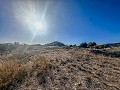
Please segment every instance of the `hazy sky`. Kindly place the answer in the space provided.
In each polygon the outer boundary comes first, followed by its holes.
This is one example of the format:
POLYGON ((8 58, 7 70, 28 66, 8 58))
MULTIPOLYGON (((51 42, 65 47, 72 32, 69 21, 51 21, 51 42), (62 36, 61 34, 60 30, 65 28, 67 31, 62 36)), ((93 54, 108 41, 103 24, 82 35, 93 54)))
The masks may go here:
POLYGON ((0 0, 0 42, 12 42, 16 41, 30 43, 38 43, 42 44, 47 43, 53 41, 60 41, 66 44, 78 44, 82 42, 85 42, 94 41, 98 43, 116 42, 120 42, 120 0, 0 0))

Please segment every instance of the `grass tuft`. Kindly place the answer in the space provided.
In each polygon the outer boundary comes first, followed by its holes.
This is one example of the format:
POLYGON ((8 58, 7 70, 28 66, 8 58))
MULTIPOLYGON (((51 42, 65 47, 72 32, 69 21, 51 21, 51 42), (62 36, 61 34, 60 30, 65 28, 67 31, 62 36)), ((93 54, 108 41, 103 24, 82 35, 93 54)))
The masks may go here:
POLYGON ((46 68, 49 63, 44 57, 38 57, 36 60, 25 63, 23 61, 13 60, 4 60, 0 61, 0 89, 5 89, 9 87, 10 85, 14 85, 14 86, 20 83, 24 79, 25 75, 26 77, 30 75, 29 74, 36 70, 41 70, 41 71, 45 69, 46 69, 46 68))

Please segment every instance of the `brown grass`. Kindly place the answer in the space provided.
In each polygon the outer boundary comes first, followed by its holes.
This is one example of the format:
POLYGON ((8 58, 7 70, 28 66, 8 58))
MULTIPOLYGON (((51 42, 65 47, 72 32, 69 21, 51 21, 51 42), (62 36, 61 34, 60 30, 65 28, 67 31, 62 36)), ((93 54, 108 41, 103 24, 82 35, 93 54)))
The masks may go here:
POLYGON ((13 83, 17 75, 22 73, 22 71, 23 73, 25 69, 24 68, 20 63, 19 61, 9 60, 10 61, 7 60, 5 61, 0 61, 0 87, 3 87, 9 85, 11 83, 13 83))
POLYGON ((49 62, 43 57, 40 57, 36 59, 36 60, 25 63, 21 61, 15 60, 6 60, 0 61, 0 88, 4 88, 9 87, 9 85, 13 84, 14 86, 17 82, 17 84, 21 82, 24 78, 26 76, 37 69, 42 70, 46 68, 49 62))
POLYGON ((51 63, 49 61, 44 58, 46 57, 41 57, 37 58, 34 62, 35 69, 38 68, 36 69, 44 70, 48 65, 49 64, 51 63), (39 60, 39 58, 40 58, 40 59, 39 60))
POLYGON ((7 61, 6 58, 8 57, 1 59, 5 61, 0 61, 0 90, 12 90, 10 86, 8 85, 10 85, 17 87, 12 89, 14 90, 29 90, 33 89, 38 90, 58 89, 63 90, 75 90, 73 89, 80 90, 84 90, 82 89, 89 90, 106 90, 104 89, 111 90, 119 90, 120 86, 119 75, 120 77, 120 58, 115 58, 109 57, 102 55, 98 55, 91 53, 89 49, 73 49, 75 48, 67 50, 63 49, 45 49, 41 50, 33 55, 33 56, 27 54, 24 56, 19 56, 22 58, 17 58, 19 55, 15 58, 14 59, 15 55, 10 59, 9 57, 7 61), (19 84, 15 84, 19 82, 22 82, 19 84), (7 87, 8 88, 3 88, 3 87, 7 87), (43 56, 45 57, 40 57, 43 56), (45 59, 47 58, 48 60, 45 59))

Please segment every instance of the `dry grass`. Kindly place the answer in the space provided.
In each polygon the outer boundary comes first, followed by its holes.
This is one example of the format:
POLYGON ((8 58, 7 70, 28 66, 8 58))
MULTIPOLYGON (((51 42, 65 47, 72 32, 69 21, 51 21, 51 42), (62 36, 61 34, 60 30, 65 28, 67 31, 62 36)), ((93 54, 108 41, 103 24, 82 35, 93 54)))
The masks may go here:
POLYGON ((48 65, 49 64, 51 63, 49 61, 44 58, 46 57, 41 57, 37 58, 34 62, 34 66, 36 70, 37 69, 44 70, 48 65), (40 59, 39 60, 39 58, 40 58, 40 59))
POLYGON ((76 49, 72 48, 74 49, 47 49, 39 50, 39 52, 34 52, 34 55, 31 50, 31 55, 28 56, 27 54, 23 56, 21 55, 19 60, 17 60, 18 55, 14 60, 12 58, 15 56, 14 54, 11 59, 13 60, 6 60, 7 56, 5 59, 1 59, 5 61, 0 61, 0 90, 12 90, 8 87, 11 84, 16 85, 17 82, 18 84, 18 81, 23 82, 15 86, 18 88, 13 88, 13 90, 33 90, 31 89, 40 90, 47 90, 51 89, 51 90, 55 89, 64 90, 99 90, 119 90, 120 86, 120 79, 119 81, 120 75, 120 58, 113 58, 102 55, 97 55, 92 53, 91 54, 89 49, 76 49), (2 87, 7 87, 7 89, 5 88, 3 89, 2 87), (43 56, 45 57, 40 57, 43 56))
POLYGON ((0 61, 0 88, 8 88, 11 84, 16 85, 20 83, 21 83, 21 81, 25 78, 23 77, 27 77, 29 74, 37 69, 42 70, 44 70, 47 66, 49 62, 43 57, 38 57, 36 60, 27 62, 27 63, 22 62, 24 61, 14 60, 6 60, 0 61))
POLYGON ((10 61, 7 60, 5 61, 0 61, 0 87, 4 87, 14 82, 15 82, 15 78, 19 75, 22 75, 20 74, 24 73, 25 69, 24 68, 20 63, 19 61, 9 60, 10 61))

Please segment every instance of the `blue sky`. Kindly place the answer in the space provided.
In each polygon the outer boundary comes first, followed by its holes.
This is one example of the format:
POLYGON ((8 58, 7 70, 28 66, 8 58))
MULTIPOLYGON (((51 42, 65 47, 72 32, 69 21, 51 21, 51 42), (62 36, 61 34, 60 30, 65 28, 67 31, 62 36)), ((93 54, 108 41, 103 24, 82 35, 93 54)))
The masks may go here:
POLYGON ((119 42, 120 42, 120 0, 0 0, 0 42, 11 42, 18 41, 22 43, 38 43, 42 44, 54 41, 60 41, 66 44, 78 44, 82 42, 87 42, 94 41, 98 43, 119 42), (35 35, 36 29, 35 31, 34 25, 36 25, 36 20, 38 23, 41 19, 42 17, 42 23, 44 27, 39 30, 38 29, 36 34, 35 35))

